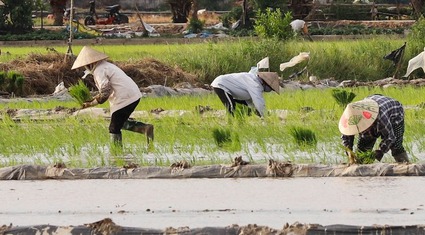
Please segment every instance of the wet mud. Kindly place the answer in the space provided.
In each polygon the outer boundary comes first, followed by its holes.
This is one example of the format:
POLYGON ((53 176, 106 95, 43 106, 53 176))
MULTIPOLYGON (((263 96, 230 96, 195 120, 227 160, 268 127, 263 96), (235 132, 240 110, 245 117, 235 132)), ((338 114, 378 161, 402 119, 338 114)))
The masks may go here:
POLYGON ((424 234, 422 226, 425 216, 423 195, 425 191, 422 186, 425 182, 425 178, 419 177, 270 177, 269 178, 161 179, 119 179, 99 180, 95 179, 75 180, 6 180, 0 181, 0 199, 2 203, 0 216, 5 234, 18 234, 19 231, 31 234, 41 230, 53 232, 58 229, 69 234, 69 230, 78 231, 82 234, 165 234, 329 234, 332 230, 337 234, 424 234), (100 223, 106 219, 107 224, 100 223))

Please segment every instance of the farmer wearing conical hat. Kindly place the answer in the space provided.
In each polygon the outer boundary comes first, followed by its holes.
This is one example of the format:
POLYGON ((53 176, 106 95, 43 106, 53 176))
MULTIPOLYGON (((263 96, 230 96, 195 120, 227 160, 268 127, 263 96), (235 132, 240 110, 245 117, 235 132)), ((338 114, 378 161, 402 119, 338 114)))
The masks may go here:
POLYGON ((280 88, 278 75, 274 72, 244 72, 240 73, 232 73, 218 76, 211 84, 214 90, 230 114, 234 115, 235 105, 238 103, 246 105, 255 110, 255 113, 262 118, 264 117, 265 107, 265 101, 263 97, 263 92, 271 92, 272 90, 278 93, 280 88))
POLYGON ((375 94, 356 102, 348 104, 339 121, 339 129, 342 134, 343 145, 347 148, 349 153, 352 153, 354 142, 354 136, 359 134, 357 148, 358 152, 365 152, 373 150, 377 138, 382 138, 379 147, 373 153, 376 160, 381 161, 384 154, 390 150, 392 155, 397 162, 409 162, 407 154, 403 146, 404 124, 404 110, 402 104, 396 100, 385 96, 375 94))
POLYGON ((83 104, 83 108, 86 108, 101 104, 109 100, 111 116, 109 131, 112 142, 119 146, 122 146, 122 138, 121 129, 128 130, 139 133, 146 134, 148 143, 154 138, 153 125, 140 122, 130 119, 129 118, 138 104, 142 95, 137 84, 118 67, 115 65, 107 61, 108 56, 89 47, 84 46, 75 61, 71 69, 76 69, 82 67, 86 68, 84 78, 89 74, 93 75, 94 80, 99 92, 92 101, 88 101, 83 104))

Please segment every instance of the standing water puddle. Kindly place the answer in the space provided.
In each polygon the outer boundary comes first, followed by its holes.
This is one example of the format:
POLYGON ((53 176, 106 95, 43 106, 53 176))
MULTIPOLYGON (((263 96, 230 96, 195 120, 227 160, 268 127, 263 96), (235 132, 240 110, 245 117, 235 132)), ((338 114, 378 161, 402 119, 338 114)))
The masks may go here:
POLYGON ((0 225, 11 223, 15 226, 46 224, 62 226, 86 224, 110 217, 119 226, 163 229, 170 226, 175 227, 188 226, 192 228, 215 226, 223 227, 235 224, 241 225, 254 224, 281 229, 285 223, 315 223, 323 225, 341 224, 350 225, 416 225, 424 223, 425 213, 425 177, 324 177, 320 178, 281 178, 191 179, 83 180, 9 181, 0 181, 0 225))

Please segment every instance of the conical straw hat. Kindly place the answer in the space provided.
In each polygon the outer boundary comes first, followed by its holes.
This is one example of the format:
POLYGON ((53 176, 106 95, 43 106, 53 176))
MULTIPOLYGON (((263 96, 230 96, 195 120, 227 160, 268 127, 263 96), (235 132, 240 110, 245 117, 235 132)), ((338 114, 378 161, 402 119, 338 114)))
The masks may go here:
POLYGON ((379 111, 379 107, 377 102, 371 99, 365 99, 363 100, 348 104, 341 117, 339 123, 339 128, 340 132, 344 135, 355 135, 360 133, 364 131, 370 127, 375 121, 378 115, 379 111))
POLYGON ((108 58, 108 56, 91 48, 87 46, 84 46, 77 57, 71 69, 75 69, 100 61, 108 58))
POLYGON ((275 92, 279 94, 280 89, 279 78, 278 74, 275 72, 258 72, 257 75, 272 88, 275 92))

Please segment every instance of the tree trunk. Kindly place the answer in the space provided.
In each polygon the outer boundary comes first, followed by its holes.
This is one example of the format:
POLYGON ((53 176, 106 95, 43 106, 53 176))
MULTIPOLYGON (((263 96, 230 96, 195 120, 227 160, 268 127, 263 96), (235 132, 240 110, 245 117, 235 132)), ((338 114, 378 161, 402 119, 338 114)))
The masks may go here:
POLYGON ((172 16, 172 22, 175 23, 187 23, 189 14, 191 9, 192 4, 192 0, 168 0, 168 2, 171 8, 172 16))
POLYGON ((249 10, 250 10, 248 5, 248 1, 247 0, 243 0, 242 5, 242 9, 241 24, 242 28, 250 28, 251 26, 251 22, 249 18, 249 10))
POLYGON ((198 13, 197 15, 199 7, 198 0, 193 0, 192 6, 192 10, 191 19, 196 20, 198 20, 198 13))
POLYGON ((424 5, 424 4, 423 0, 412 0, 410 1, 414 12, 415 18, 418 19, 422 14, 422 9, 424 5))
POLYGON ((50 0, 50 4, 52 9, 52 12, 54 17, 54 21, 53 25, 58 26, 62 26, 63 24, 63 17, 66 6, 67 0, 50 0))

